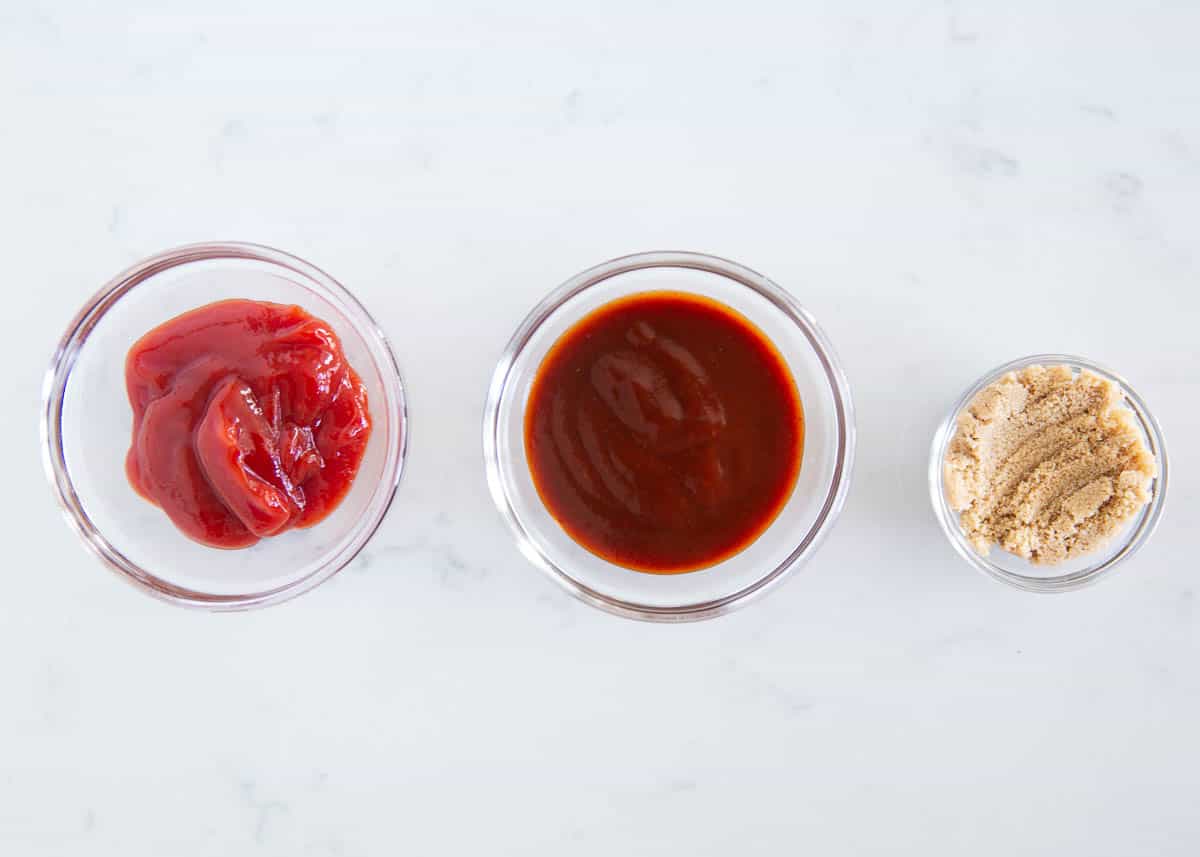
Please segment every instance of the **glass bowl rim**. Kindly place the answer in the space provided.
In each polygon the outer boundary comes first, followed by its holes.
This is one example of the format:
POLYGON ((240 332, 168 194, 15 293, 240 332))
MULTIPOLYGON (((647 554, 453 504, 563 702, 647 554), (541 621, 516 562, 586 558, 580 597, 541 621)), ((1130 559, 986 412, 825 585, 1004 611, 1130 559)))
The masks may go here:
POLYGON ((1074 591, 1095 583, 1136 553, 1151 537, 1159 524, 1165 507, 1169 473, 1169 464, 1164 435, 1156 418, 1143 399, 1124 377, 1103 365, 1077 355, 1057 353, 1041 353, 1018 358, 991 369, 969 386, 953 405, 934 433, 931 448, 928 472, 930 497, 934 513, 946 538, 958 554, 977 570, 996 580, 1027 592, 1054 593, 1074 591), (1147 512, 1141 515, 1136 527, 1123 536, 1120 550, 1100 563, 1077 571, 1050 577, 1038 577, 1009 571, 977 553, 966 540, 956 513, 950 509, 943 488, 943 462, 959 414, 982 389, 1006 374, 1034 365, 1067 365, 1076 369, 1090 371, 1117 384, 1146 437, 1156 460, 1157 473, 1154 480, 1152 497, 1147 512))
POLYGON ((397 491, 408 458, 409 424, 407 393, 400 370, 386 334, 355 296, 328 273, 295 255, 264 245, 234 241, 192 243, 170 248, 140 260, 116 275, 95 293, 72 318, 55 349, 43 381, 40 432, 43 467, 64 518, 87 548, 120 578, 159 599, 175 605, 217 612, 239 611, 278 604, 312 590, 345 567, 363 549, 385 519, 397 491), (211 260, 239 260, 261 262, 284 268, 318 285, 317 292, 344 313, 354 330, 367 341, 386 386, 394 386, 398 444, 389 443, 384 464, 386 477, 374 491, 387 493, 376 512, 357 525, 358 535, 308 575, 271 589, 243 594, 214 594, 172 584, 130 560, 92 523, 77 494, 65 458, 62 431, 62 416, 66 388, 79 355, 96 325, 120 299, 157 274, 181 265, 211 260))
POLYGON ((856 433, 853 405, 848 381, 831 343, 812 315, 781 287, 753 269, 719 256, 687 251, 650 251, 621 256, 589 268, 567 279, 543 298, 522 320, 500 356, 490 382, 483 415, 483 449, 490 495, 525 557, 578 599, 594 607, 624 618, 656 622, 683 622, 698 621, 724 615, 771 590, 811 556, 827 536, 842 511, 850 486, 855 455, 856 433), (620 275, 648 268, 679 268, 703 271, 721 276, 763 297, 802 333, 817 357, 832 395, 836 420, 837 447, 833 474, 818 516, 784 561, 732 594, 701 602, 665 606, 644 604, 606 595, 580 582, 546 555, 529 533, 512 502, 502 470, 499 444, 500 416, 513 366, 538 329, 563 305, 590 288, 620 275))

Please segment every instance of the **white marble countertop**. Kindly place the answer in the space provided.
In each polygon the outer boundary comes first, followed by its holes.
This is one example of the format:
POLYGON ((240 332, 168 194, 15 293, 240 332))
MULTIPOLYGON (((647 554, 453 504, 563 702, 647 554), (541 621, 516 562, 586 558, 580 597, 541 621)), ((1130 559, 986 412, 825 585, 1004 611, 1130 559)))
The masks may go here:
POLYGON ((10 548, 0 620, 0 853, 7 855, 742 854, 1195 855, 1200 849, 1200 607, 1197 582, 1200 272, 1200 7, 1191 3, 1074 2, 606 3, 575 13, 563 2, 46 2, 7 0, 0 11, 0 221, 5 239, 1 509, 10 548), (660 247, 716 252, 755 267, 791 290, 822 322, 844 360, 858 406, 858 469, 843 517, 818 556, 786 585, 746 610, 708 623, 662 627, 615 619, 572 600, 521 558, 486 494, 478 434, 486 379, 505 340, 533 302, 568 275, 617 254, 660 247), (284 606, 249 614, 211 615, 171 608, 121 584, 85 552, 57 514, 37 456, 36 414, 43 368, 69 317, 110 275, 141 257, 181 242, 229 238, 280 246, 326 268, 357 293, 391 334, 411 392, 413 454, 396 505, 364 556, 326 585, 284 606), (1119 369, 1142 391, 1166 429, 1174 472, 1166 518, 1151 544, 1117 575, 1084 592, 1049 598, 1012 591, 977 574, 951 552, 928 507, 924 470, 931 432, 956 394, 990 366, 1046 349, 1084 354, 1119 369))

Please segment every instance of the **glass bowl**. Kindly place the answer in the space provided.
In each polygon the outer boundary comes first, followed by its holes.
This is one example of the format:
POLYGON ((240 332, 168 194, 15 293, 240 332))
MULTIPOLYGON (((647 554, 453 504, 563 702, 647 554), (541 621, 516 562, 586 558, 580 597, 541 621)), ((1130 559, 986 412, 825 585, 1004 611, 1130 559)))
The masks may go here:
POLYGON ((276 604, 317 586, 346 565, 368 541, 385 516, 403 469, 408 432, 405 394, 397 364, 383 333, 359 302, 328 274, 293 256, 267 247, 237 243, 204 243, 172 249, 144 260, 114 278, 81 309, 58 345, 44 382, 42 436, 46 472, 69 522, 90 550, 126 579, 171 603, 215 610, 235 610, 276 604), (298 305, 329 323, 340 337, 347 357, 365 384, 374 428, 360 469, 349 493, 334 512, 314 527, 293 530, 241 550, 221 550, 197 544, 180 533, 160 509, 134 492, 125 475, 124 461, 131 442, 132 414, 125 387, 124 365, 128 348, 148 330, 185 311, 230 297, 298 305))
POLYGON ((727 613, 770 589, 811 556, 836 521, 848 491, 854 455, 855 433, 849 385, 827 339, 812 317, 788 293, 763 276, 734 262, 694 252, 653 252, 617 258, 575 275, 547 296, 521 323, 495 368, 484 412, 483 443, 490 493, 525 556, 575 596, 596 607, 624 617, 667 622, 699 620, 727 613), (531 477, 524 445, 525 408, 531 384, 548 350, 559 337, 589 312, 618 298, 646 291, 672 291, 696 294, 721 302, 751 320, 782 353, 797 385, 805 415, 805 440, 800 473, 792 495, 774 522, 743 551, 707 569, 680 574, 644 574, 608 562, 575 543, 544 508, 531 477))
POLYGON ((1150 539, 1162 516, 1168 481, 1168 458, 1162 431, 1146 404, 1125 379, 1108 369, 1082 357, 1063 354, 1039 354, 1021 358, 1000 366, 984 375, 962 394, 935 433, 932 444, 928 475, 931 500, 935 514, 948 540, 961 557, 977 569, 997 580, 1026 591, 1048 593, 1072 591, 1095 582, 1129 558, 1150 539), (1117 385, 1123 394, 1124 404, 1132 413, 1150 452, 1156 457, 1157 473, 1150 486, 1151 499, 1136 517, 1100 551, 1053 566, 1036 566, 995 546, 988 556, 981 556, 967 541, 959 523, 959 514, 950 508, 944 489, 943 463, 960 414, 981 390, 1007 373, 1021 370, 1032 365, 1066 365, 1077 373, 1086 370, 1117 385))

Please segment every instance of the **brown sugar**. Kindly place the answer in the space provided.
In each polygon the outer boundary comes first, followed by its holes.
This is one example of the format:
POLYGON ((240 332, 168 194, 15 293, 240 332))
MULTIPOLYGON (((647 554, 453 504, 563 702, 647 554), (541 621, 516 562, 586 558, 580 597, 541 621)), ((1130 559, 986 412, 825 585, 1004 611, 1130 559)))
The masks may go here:
POLYGON ((1034 366, 1006 375, 980 391, 960 415, 944 463, 944 485, 949 506, 960 515, 961 526, 970 544, 984 556, 994 544, 1037 565, 1053 565, 1099 550, 1133 518, 1150 499, 1149 484, 1157 469, 1132 413, 1122 406, 1123 395, 1117 385, 1086 371, 1076 376, 1069 366, 1034 366))

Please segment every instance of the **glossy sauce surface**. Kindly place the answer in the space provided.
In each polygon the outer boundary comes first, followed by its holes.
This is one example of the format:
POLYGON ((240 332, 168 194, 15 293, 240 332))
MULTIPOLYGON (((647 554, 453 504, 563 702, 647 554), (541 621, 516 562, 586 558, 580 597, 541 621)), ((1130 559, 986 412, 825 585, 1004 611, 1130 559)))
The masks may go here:
POLYGON ((800 469, 804 434, 802 406, 792 376, 774 345, 745 318, 715 301, 685 293, 646 292, 606 304, 580 320, 553 345, 535 375, 525 413, 525 447, 534 484, 547 510, 579 545, 610 562, 645 573, 681 573, 711 566, 743 550, 771 524, 791 496, 800 469))
POLYGON ((330 326, 299 307, 245 300, 227 300, 201 307, 156 326, 131 347, 126 360, 126 385, 133 412, 132 442, 125 462, 129 482, 143 496, 162 508, 180 530, 198 542, 218 548, 241 548, 294 527, 310 527, 332 512, 348 492, 365 452, 371 428, 365 387, 346 359, 340 341, 330 326))

